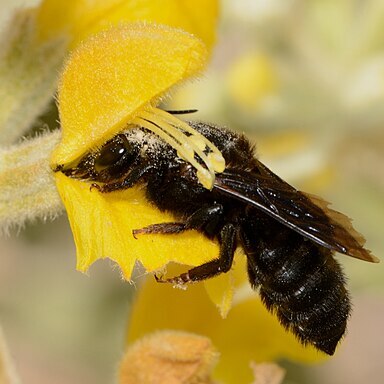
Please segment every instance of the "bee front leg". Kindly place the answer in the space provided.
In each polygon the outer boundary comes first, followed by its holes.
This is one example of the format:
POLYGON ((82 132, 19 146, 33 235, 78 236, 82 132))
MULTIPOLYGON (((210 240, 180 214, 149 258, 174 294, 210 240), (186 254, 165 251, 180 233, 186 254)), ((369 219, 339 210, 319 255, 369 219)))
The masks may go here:
POLYGON ((231 268, 236 247, 236 227, 232 224, 228 223, 223 227, 220 233, 220 253, 218 258, 191 269, 187 272, 175 277, 163 280, 155 275, 157 282, 165 283, 171 283, 176 285, 180 285, 191 282, 195 282, 207 279, 215 276, 219 274, 228 272, 231 268))
POLYGON ((103 193, 114 192, 112 191, 127 189, 133 187, 142 177, 146 175, 154 169, 153 165, 143 164, 144 165, 139 165, 134 168, 124 177, 120 180, 116 182, 107 183, 101 186, 97 184, 92 184, 92 187, 97 187, 98 190, 103 193))

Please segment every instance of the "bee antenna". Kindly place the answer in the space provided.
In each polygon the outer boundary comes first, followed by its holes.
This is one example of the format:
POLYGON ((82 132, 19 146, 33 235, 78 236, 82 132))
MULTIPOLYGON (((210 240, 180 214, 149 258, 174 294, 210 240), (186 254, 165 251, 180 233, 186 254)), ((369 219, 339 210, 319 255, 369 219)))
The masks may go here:
POLYGON ((196 113, 199 110, 195 109, 188 109, 184 110, 167 110, 165 111, 173 115, 186 114, 196 113))

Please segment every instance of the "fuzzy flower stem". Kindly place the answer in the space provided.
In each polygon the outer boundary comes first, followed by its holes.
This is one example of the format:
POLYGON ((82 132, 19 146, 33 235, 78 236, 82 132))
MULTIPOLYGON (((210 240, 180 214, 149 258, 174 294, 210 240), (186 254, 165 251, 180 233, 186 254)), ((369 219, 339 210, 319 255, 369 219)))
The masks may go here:
POLYGON ((39 218, 44 220, 55 217, 62 212, 63 207, 55 185, 53 174, 49 166, 49 160, 53 147, 58 143, 60 136, 60 131, 45 134, 19 144, 0 150, 0 232, 8 232, 11 227, 18 227, 23 225, 26 220, 32 220, 39 218))
POLYGON ((35 40, 35 9, 23 9, 14 15, 8 26, 3 32, 0 41, 0 145, 6 145, 13 144, 20 136, 26 133, 33 123, 46 109, 56 88, 58 75, 66 50, 65 39, 58 38, 43 44, 37 44, 35 40))

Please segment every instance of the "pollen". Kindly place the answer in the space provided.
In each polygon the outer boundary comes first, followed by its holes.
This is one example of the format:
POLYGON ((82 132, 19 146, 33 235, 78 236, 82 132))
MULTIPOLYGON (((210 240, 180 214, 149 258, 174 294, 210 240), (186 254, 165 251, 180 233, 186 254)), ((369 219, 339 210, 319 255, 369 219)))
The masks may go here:
POLYGON ((158 108, 152 106, 148 106, 142 109, 132 122, 147 129, 148 129, 157 135, 174 148, 177 152, 178 156, 190 164, 196 169, 198 179, 203 186, 208 189, 212 189, 215 178, 215 173, 220 173, 224 171, 225 167, 225 161, 222 154, 216 146, 205 137, 185 122, 172 115, 172 114, 158 108))

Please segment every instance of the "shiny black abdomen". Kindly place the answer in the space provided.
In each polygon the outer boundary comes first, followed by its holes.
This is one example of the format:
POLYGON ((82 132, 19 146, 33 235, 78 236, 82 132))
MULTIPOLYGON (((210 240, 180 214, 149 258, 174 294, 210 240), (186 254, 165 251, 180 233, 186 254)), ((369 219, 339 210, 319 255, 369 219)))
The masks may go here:
POLYGON ((283 326, 293 332, 304 344, 309 343, 329 354, 333 354, 337 344, 345 331, 347 321, 350 311, 350 303, 343 273, 341 268, 328 249, 320 246, 289 229, 258 211, 251 209, 242 221, 240 235, 241 242, 248 259, 248 271, 250 282, 254 288, 260 288, 260 296, 267 308, 276 315, 283 326))

